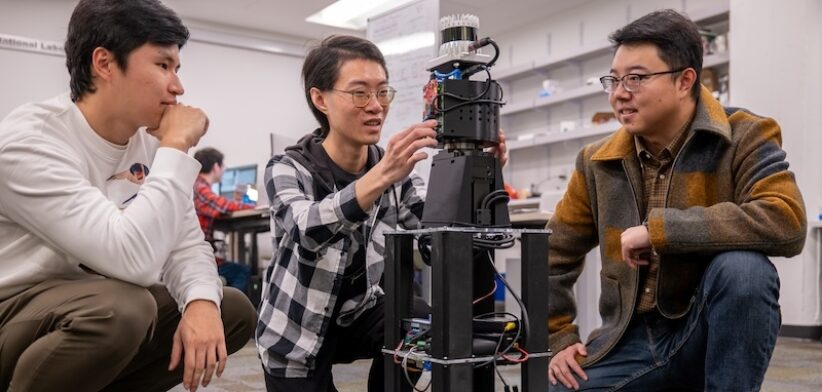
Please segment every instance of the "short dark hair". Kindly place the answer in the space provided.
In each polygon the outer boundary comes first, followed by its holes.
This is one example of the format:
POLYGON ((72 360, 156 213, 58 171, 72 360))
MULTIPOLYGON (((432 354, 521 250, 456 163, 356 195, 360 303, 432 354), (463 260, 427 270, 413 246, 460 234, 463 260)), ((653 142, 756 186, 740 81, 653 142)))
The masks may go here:
POLYGON ((127 67, 128 56, 132 51, 146 43, 161 45, 177 45, 180 49, 189 39, 189 32, 175 12, 156 0, 81 0, 75 8, 70 19, 65 47, 66 55, 66 65, 70 74, 71 99, 75 101, 81 99, 83 95, 97 91, 92 80, 91 64, 93 51, 99 47, 105 48, 113 53, 115 61, 125 71, 127 67))
POLYGON ((694 101, 698 100, 700 89, 700 76, 702 68, 703 54, 703 46, 699 29, 695 23, 675 10, 667 9, 652 12, 634 21, 611 34, 609 38, 615 49, 623 45, 650 43, 657 47, 659 56, 671 69, 692 68, 696 71, 696 80, 691 92, 694 101))
POLYGON ((305 96, 312 113, 320 124, 323 138, 329 133, 329 123, 326 115, 313 105, 310 93, 310 88, 316 88, 322 91, 328 91, 332 89, 339 77, 339 70, 346 61, 357 59, 371 60, 381 65, 388 78, 388 72, 384 57, 376 45, 365 39, 353 36, 341 35, 332 35, 323 40, 320 44, 310 50, 305 59, 302 69, 305 96))
POLYGON ((206 147, 197 151, 194 155, 194 157, 201 165, 200 173, 208 173, 212 170, 215 165, 221 165, 222 167, 224 156, 219 150, 210 147, 206 147))

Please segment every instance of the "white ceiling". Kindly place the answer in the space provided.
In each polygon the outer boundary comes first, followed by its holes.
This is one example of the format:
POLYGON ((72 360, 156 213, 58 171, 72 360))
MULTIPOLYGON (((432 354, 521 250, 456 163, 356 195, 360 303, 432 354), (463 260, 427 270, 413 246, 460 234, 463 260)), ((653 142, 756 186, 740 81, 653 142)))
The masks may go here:
MULTIPOLYGON (((331 4, 335 0, 163 0, 163 2, 179 13, 183 18, 273 33, 298 38, 316 39, 334 33, 346 33, 363 34, 357 32, 333 28, 305 22, 306 17, 331 4)), ((578 6, 590 0, 446 0, 441 0, 441 15, 460 13, 471 13, 480 17, 480 34, 484 36, 493 36, 522 25, 530 23, 555 13, 578 6)))

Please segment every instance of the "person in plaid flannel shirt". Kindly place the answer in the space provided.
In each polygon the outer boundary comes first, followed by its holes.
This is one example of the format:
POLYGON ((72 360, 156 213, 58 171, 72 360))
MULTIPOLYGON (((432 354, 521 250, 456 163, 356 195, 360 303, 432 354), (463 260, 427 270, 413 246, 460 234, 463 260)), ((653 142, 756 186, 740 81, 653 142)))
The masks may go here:
MULTIPOLYGON (((347 36, 332 36, 310 51, 303 65, 304 91, 309 106, 321 127, 269 161, 265 174, 266 191, 270 199, 274 255, 264 274, 262 295, 256 339, 268 391, 334 391, 331 364, 373 357, 368 383, 368 391, 383 391, 383 292, 379 285, 383 273, 384 231, 420 228, 425 192, 423 181, 413 171, 414 165, 428 156, 421 148, 436 146, 435 120, 413 125, 391 137, 385 150, 376 146, 395 91, 389 86, 385 60, 377 47, 365 39, 347 36)), ((417 303, 416 310, 423 313, 426 305, 417 303)), ((497 149, 503 157, 505 150, 502 142, 497 149)))
MULTIPOLYGON (((213 225, 216 218, 229 214, 230 212, 255 208, 256 205, 230 200, 217 194, 212 191, 212 184, 220 182, 224 171, 223 160, 224 156, 219 150, 209 147, 198 150, 193 156, 201 165, 200 172, 194 184, 194 204, 197 215, 206 240, 211 244, 215 251, 217 250, 213 225)), ((219 255, 215 255, 219 275, 226 280, 226 284, 245 292, 249 278, 252 272, 249 266, 226 260, 219 255)))

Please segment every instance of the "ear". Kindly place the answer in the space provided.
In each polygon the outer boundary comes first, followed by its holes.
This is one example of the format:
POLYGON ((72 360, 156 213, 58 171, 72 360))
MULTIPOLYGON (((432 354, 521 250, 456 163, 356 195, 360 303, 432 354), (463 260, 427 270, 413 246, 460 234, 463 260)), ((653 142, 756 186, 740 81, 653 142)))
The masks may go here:
POLYGON ((690 96, 692 87, 697 81, 697 76, 696 71, 692 68, 688 68, 680 73, 678 91, 686 97, 690 96))
POLYGON ((325 97, 322 91, 315 87, 311 87, 309 91, 313 105, 319 110, 323 113, 327 115, 328 111, 327 106, 325 102, 325 97))
POLYGON ((91 66, 92 72, 92 78, 99 78, 106 81, 110 81, 112 78, 114 67, 118 66, 114 57, 113 53, 106 49, 101 47, 98 47, 93 50, 91 66))

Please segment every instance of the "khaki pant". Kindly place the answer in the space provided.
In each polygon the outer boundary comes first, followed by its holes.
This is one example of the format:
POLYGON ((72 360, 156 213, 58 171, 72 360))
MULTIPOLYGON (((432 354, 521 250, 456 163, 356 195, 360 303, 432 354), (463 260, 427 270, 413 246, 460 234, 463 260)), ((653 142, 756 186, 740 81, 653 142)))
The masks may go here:
MULTIPOLYGON (((41 283, 0 303, 0 390, 19 391, 99 391, 165 391, 182 382, 183 363, 172 372, 168 371, 173 337, 180 319, 177 305, 163 286, 154 286, 148 289, 113 279, 95 280, 52 280, 41 283)), ((247 298, 237 290, 225 287, 221 310, 228 352, 233 353, 243 347, 252 335, 256 322, 256 313, 247 298)))

